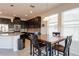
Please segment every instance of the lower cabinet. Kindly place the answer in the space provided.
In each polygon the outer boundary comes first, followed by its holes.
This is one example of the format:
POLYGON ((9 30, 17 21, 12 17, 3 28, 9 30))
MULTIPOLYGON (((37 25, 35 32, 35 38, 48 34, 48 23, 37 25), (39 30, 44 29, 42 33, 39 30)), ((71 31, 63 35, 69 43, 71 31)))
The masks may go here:
POLYGON ((30 40, 26 39, 22 40, 24 39, 19 39, 18 42, 18 50, 21 50, 25 48, 29 49, 30 47, 30 40))
POLYGON ((9 35, 10 34, 6 35, 0 35, 0 49, 12 49, 14 51, 18 51, 18 46, 17 42, 20 40, 18 40, 20 37, 20 35, 13 35, 15 34, 9 35))
POLYGON ((28 48, 26 49, 30 48, 30 40, 26 39, 25 40, 25 48, 28 48))

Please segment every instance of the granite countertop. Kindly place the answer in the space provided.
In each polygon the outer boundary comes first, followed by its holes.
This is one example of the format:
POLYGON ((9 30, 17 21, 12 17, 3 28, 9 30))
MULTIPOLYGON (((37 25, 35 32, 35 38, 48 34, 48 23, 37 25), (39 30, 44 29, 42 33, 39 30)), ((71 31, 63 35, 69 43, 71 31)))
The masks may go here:
POLYGON ((18 32, 7 33, 9 32, 5 33, 0 33, 0 36, 13 36, 22 35, 24 33, 18 32))

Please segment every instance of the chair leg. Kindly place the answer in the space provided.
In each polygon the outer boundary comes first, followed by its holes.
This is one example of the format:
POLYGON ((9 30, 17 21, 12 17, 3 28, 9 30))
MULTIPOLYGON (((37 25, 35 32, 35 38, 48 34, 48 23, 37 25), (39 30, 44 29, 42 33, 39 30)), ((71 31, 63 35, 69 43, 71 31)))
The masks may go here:
POLYGON ((64 53, 63 56, 68 56, 68 52, 62 52, 64 53))
POLYGON ((38 56, 41 56, 41 52, 38 48, 38 56))
POLYGON ((56 56, 56 50, 54 48, 54 53, 56 56))
POLYGON ((66 52, 65 54, 64 52, 63 56, 67 56, 66 52))
POLYGON ((54 48, 52 51, 52 56, 55 55, 56 55, 56 50, 54 48))
POLYGON ((69 56, 70 54, 69 48, 67 52, 64 52, 63 56, 69 56))
POLYGON ((55 52, 55 48, 54 50, 52 46, 52 56, 53 56, 55 52))
POLYGON ((34 55, 34 46, 33 48, 33 57, 34 55))
POLYGON ((54 55, 53 51, 54 52, 52 49, 52 56, 54 55))
POLYGON ((68 57, 70 54, 70 52, 68 48, 68 57))
POLYGON ((47 46, 45 50, 46 52, 46 57, 48 55, 48 51, 47 46))
POLYGON ((59 56, 59 51, 57 51, 57 56, 59 56))

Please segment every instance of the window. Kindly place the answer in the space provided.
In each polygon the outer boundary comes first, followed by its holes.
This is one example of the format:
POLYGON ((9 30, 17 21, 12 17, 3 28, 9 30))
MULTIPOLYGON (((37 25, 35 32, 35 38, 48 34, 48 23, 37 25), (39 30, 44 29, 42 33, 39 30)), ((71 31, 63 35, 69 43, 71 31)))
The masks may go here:
POLYGON ((57 32, 58 30, 58 14, 55 14, 48 17, 49 20, 48 21, 48 33, 51 37, 52 36, 52 32, 57 32))
POLYGON ((79 45, 78 47, 79 43, 79 8, 77 8, 67 11, 63 12, 62 15, 62 20, 63 30, 62 28, 63 32, 63 35, 68 36, 68 35, 72 35, 72 43, 70 52, 76 55, 79 55, 78 51, 79 53, 79 47, 78 49, 79 45), (76 48, 77 48, 77 49, 76 50, 76 48))
POLYGON ((73 39, 79 41, 79 8, 75 8, 77 9, 68 10, 70 11, 63 12, 62 17, 63 15, 63 33, 65 36, 69 35, 73 35, 73 39))
POLYGON ((8 24, 0 24, 0 32, 8 32, 8 24))

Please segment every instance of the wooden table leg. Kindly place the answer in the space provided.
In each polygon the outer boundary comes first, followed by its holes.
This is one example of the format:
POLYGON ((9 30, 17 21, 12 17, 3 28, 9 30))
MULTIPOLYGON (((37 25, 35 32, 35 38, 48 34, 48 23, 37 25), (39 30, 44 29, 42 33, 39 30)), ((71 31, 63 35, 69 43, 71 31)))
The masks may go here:
POLYGON ((32 41, 30 39, 30 55, 32 55, 32 41))
POLYGON ((48 47, 49 49, 48 50, 49 52, 49 56, 52 56, 52 50, 51 43, 48 43, 48 47))

